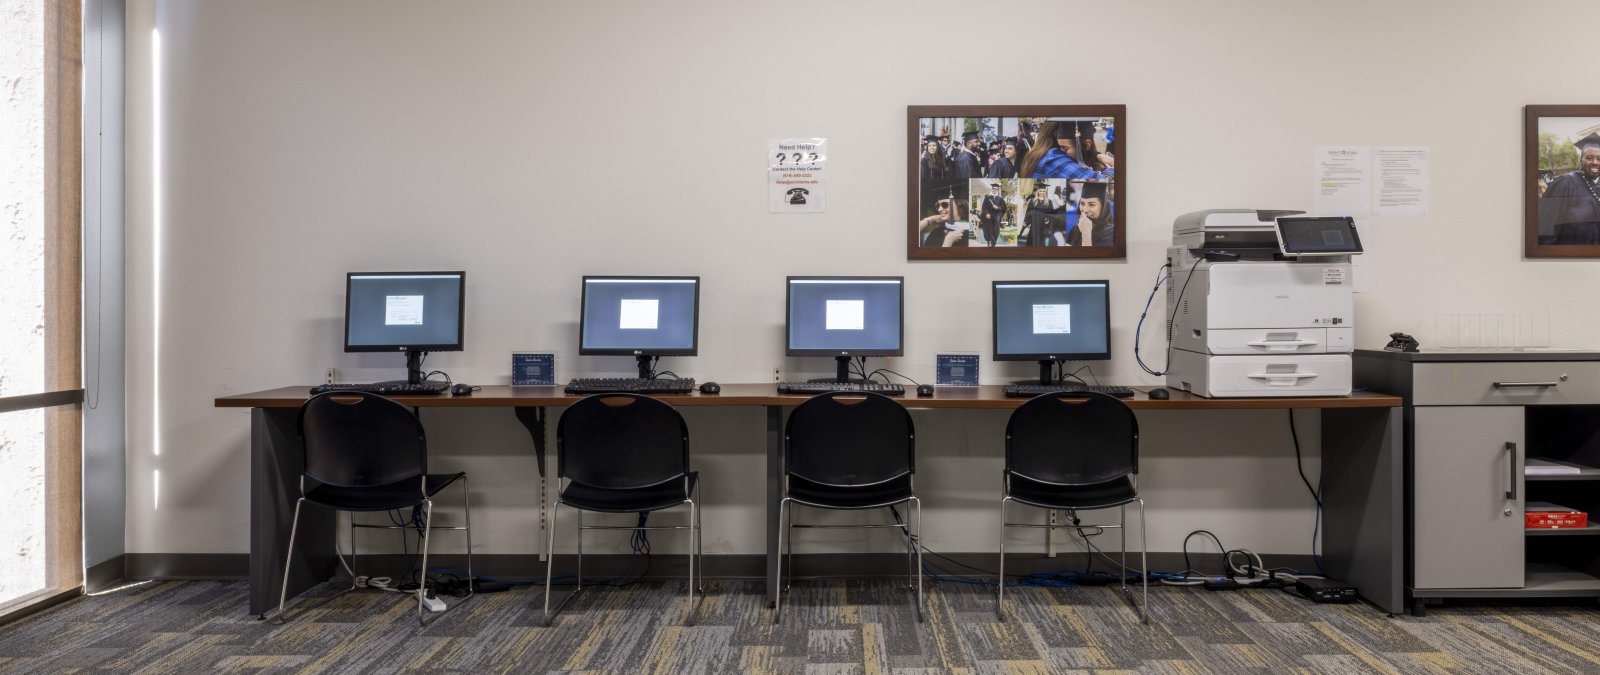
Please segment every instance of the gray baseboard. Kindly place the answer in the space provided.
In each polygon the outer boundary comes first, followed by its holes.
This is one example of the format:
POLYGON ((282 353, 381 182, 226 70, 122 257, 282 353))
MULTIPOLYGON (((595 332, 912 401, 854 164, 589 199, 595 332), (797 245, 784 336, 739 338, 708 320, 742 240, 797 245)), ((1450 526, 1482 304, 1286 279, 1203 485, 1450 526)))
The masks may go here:
POLYGON ((125 555, 124 578, 131 580, 213 580, 244 579, 249 576, 249 555, 244 553, 232 554, 170 554, 130 553, 125 555))
MULTIPOLYGON (((249 578, 249 554, 129 554, 95 566, 94 571, 124 559, 121 578, 136 580, 224 580, 249 578)), ((902 576, 909 571, 905 555, 897 553, 795 554, 793 574, 798 578, 865 578, 902 576)), ((472 557, 475 575, 502 578, 543 578, 546 564, 533 554, 482 554, 472 557)), ((1088 561, 1080 550, 1050 558, 1041 553, 1008 553, 1005 567, 1008 574, 1023 574, 1082 571, 1088 561)), ((998 568, 997 553, 943 553, 943 559, 924 554, 923 563, 940 574, 958 577, 985 577, 998 568)), ((765 577, 765 556, 758 554, 705 555, 705 577, 723 579, 760 579, 765 577)), ((644 572, 643 562, 623 554, 585 555, 585 577, 633 576, 644 572)), ((399 554, 361 555, 355 564, 358 575, 397 576, 407 569, 407 557, 399 554)), ((687 577, 687 555, 654 555, 650 561, 647 578, 680 579, 687 577)), ((1148 555, 1152 570, 1176 572, 1184 568, 1183 553, 1157 552, 1148 555)), ((1266 555, 1268 565, 1298 569, 1314 569, 1314 563, 1308 555, 1266 555)), ((1203 573, 1217 573, 1223 568, 1220 554, 1190 553, 1191 562, 1203 573)), ((429 555, 429 568, 466 568, 465 556, 456 554, 429 555)), ((554 574, 570 574, 576 571, 576 556, 557 555, 554 574)), ((1093 569, 1104 572, 1112 570, 1111 560, 1095 555, 1093 569)), ((1138 568, 1137 555, 1129 554, 1129 567, 1138 568)), ((95 572, 97 582, 111 572, 95 572)))
POLYGON ((89 567, 85 569, 84 589, 85 593, 96 593, 115 587, 124 583, 126 566, 126 555, 118 555, 89 567))

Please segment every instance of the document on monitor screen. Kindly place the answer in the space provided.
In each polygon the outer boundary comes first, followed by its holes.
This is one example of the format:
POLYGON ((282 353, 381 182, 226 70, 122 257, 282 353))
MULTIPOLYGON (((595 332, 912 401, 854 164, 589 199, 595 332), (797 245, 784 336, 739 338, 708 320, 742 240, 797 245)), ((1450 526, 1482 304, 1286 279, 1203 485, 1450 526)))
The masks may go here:
POLYGON ((1071 304, 1034 304, 1033 309, 1033 334, 1067 334, 1071 332, 1071 304))
POLYGON ((622 299, 620 303, 619 322, 619 328, 625 330, 654 330, 658 329, 659 299, 622 299))
POLYGON ((385 325, 423 325, 424 295, 390 295, 386 297, 385 314, 385 325))
POLYGON ((864 300, 826 300, 826 313, 825 330, 864 330, 864 300))

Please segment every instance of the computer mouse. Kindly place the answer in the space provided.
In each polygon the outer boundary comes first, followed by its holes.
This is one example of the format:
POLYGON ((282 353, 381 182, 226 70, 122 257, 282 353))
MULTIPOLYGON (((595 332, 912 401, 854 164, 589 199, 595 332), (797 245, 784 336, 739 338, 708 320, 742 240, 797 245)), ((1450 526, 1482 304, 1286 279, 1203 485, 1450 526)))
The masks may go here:
POLYGON ((719 383, 707 381, 699 386, 699 391, 704 394, 719 394, 721 390, 719 383))
POLYGON ((462 383, 457 383, 452 386, 451 391, 452 396, 470 396, 473 391, 473 387, 470 385, 462 383))
POLYGON ((1168 390, 1164 388, 1157 387, 1149 390, 1147 393, 1148 398, 1156 400, 1166 400, 1170 398, 1170 394, 1168 390))
POLYGON ((935 393, 935 389, 933 385, 925 384, 917 385, 916 392, 917 396, 922 397, 932 397, 935 393))

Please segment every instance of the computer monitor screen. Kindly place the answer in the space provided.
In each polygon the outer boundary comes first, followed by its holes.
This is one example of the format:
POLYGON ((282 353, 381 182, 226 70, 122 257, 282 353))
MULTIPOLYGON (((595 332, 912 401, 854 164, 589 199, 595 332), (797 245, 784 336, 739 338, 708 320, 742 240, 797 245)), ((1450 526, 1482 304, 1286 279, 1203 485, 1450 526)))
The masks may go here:
POLYGON ((350 352, 381 351, 461 351, 463 347, 464 271, 448 272, 349 273, 347 277, 345 336, 345 351, 350 352))
POLYGON ((903 354, 903 279, 899 277, 790 277, 787 281, 787 355, 792 356, 897 356, 903 354))
POLYGON ((994 360, 1104 360, 1110 358, 1109 335, 1109 281, 996 281, 993 285, 994 360))
POLYGON ((583 282, 579 353, 586 355, 696 355, 697 349, 698 277, 617 277, 585 276, 583 282))

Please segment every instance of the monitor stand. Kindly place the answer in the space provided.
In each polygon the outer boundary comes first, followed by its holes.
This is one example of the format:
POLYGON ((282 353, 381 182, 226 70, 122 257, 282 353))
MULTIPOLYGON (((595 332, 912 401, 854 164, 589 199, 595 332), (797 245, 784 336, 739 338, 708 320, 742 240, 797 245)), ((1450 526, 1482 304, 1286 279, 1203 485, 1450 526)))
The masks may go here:
POLYGON ((1039 370, 1039 377, 1033 378, 1012 381, 1014 385, 1036 385, 1047 386, 1058 383, 1054 378, 1053 368, 1057 362, 1053 360, 1038 360, 1039 370))
POLYGON ((422 372, 421 365, 422 360, 428 352, 417 350, 406 350, 406 357, 407 379, 386 381, 377 383, 383 385, 402 384, 421 384, 424 380, 426 375, 422 372))
POLYGON ((852 357, 846 356, 836 356, 836 375, 832 378, 820 378, 808 380, 809 383, 843 384, 852 383, 861 384, 869 381, 863 378, 851 378, 849 371, 849 364, 852 357))
POLYGON ((653 379, 654 373, 653 364, 655 359, 650 355, 640 354, 636 356, 638 371, 638 379, 645 380, 653 379))

